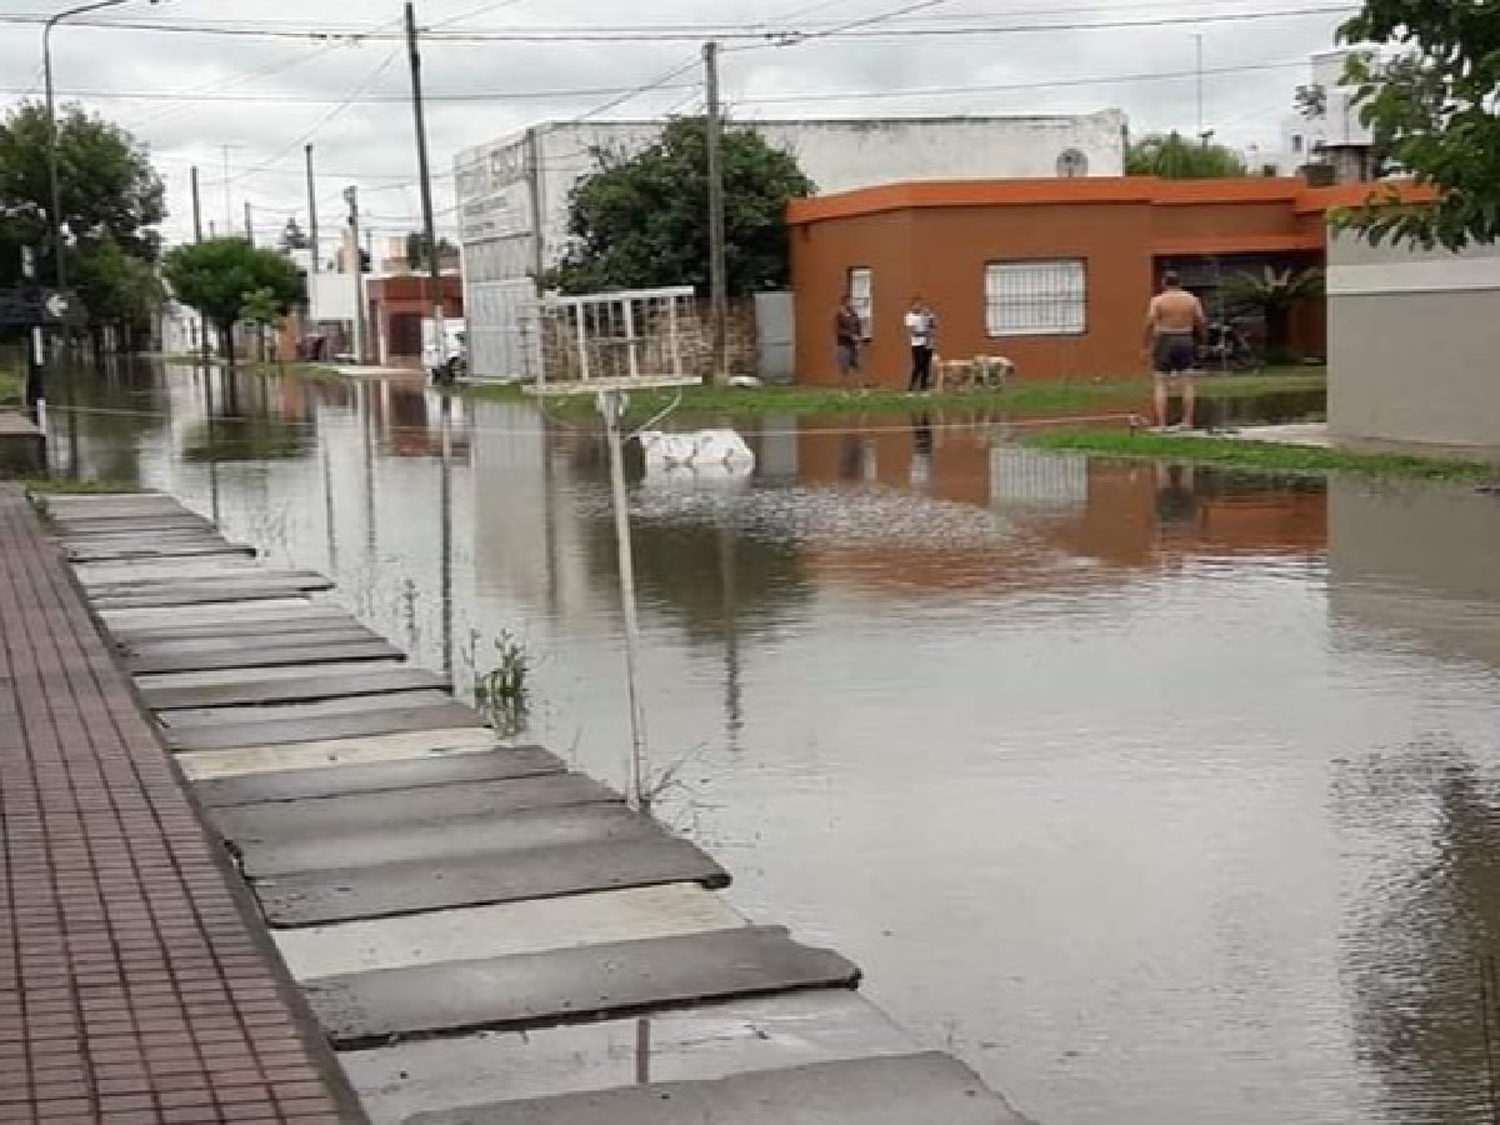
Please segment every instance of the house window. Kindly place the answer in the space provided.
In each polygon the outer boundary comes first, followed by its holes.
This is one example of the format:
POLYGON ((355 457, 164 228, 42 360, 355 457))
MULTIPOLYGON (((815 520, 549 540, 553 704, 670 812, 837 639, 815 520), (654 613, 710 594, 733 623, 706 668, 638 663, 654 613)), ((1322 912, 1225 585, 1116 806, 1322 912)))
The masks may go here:
POLYGON ((873 321, 873 274, 869 268, 857 267, 849 269, 847 276, 847 291, 854 309, 861 319, 862 325, 862 338, 869 341, 872 337, 873 321))
POLYGON ((1293 154, 1300 155, 1303 153, 1304 145, 1303 137, 1299 134, 1294 134, 1291 139, 1293 154))
POLYGON ((1081 260, 991 262, 986 269, 985 287, 987 332, 992 337, 1016 336, 1079 335, 1086 331, 1087 296, 1086 263, 1081 260))

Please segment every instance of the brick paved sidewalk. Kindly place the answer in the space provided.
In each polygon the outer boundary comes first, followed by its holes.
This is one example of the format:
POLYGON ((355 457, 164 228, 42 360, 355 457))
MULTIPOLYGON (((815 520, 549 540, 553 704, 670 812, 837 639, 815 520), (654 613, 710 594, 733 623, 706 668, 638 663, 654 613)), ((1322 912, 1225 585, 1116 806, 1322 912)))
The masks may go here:
POLYGON ((0 483, 0 1122, 327 1122, 363 1120, 253 916, 231 870, 222 865, 153 731, 93 624, 54 546, 20 491, 0 483))

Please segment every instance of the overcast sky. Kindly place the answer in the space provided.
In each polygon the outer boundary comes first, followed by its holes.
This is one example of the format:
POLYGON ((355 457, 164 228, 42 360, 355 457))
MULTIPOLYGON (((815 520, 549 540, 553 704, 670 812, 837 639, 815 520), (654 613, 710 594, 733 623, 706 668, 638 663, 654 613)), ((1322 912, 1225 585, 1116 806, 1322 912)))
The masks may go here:
MULTIPOLYGON (((1207 123, 1225 142, 1274 149, 1308 55, 1333 44, 1337 0, 950 0, 839 36, 724 55, 725 97, 738 118, 1068 113, 1121 107, 1137 132, 1196 128, 1196 35, 1203 41, 1207 123), (1034 33, 929 34, 936 31, 1032 25, 1054 28, 1034 33), (1055 26, 1105 22, 1149 25, 1059 31, 1055 26), (1242 21, 1224 17, 1300 10, 1309 13, 1242 21)), ((378 234, 414 230, 418 208, 411 113, 399 100, 409 92, 405 52, 399 43, 221 37, 63 25, 54 35, 57 88, 124 125, 148 143, 171 190, 170 237, 185 237, 191 226, 188 169, 201 165, 207 219, 242 226, 246 200, 267 243, 290 215, 306 218, 302 145, 317 145, 320 207, 327 223, 337 221, 343 187, 358 183, 378 234), (225 145, 230 169, 226 208, 225 145)), ((578 117, 695 59, 699 46, 663 37, 646 41, 429 42, 425 47, 430 128, 440 226, 452 227, 452 156, 459 150, 541 122, 578 117), (443 102, 445 93, 480 99, 443 102)), ((478 31, 551 33, 678 25, 821 32, 915 6, 913 0, 418 0, 419 20, 439 34, 478 31)), ((133 0, 99 19, 296 31, 400 30, 401 4, 392 0, 133 0)), ((40 85, 41 28, 0 22, 0 95, 9 106, 40 85)), ((702 106, 695 68, 666 87, 631 99, 601 117, 635 118, 702 106)), ((48 16, 71 6, 68 0, 0 0, 0 16, 48 16)))

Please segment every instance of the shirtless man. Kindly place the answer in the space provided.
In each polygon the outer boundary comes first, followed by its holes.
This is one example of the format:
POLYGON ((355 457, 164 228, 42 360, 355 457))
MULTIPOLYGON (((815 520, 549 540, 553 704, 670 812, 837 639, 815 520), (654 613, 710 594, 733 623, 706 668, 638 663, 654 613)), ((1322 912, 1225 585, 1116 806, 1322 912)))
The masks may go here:
POLYGON ((1198 298, 1182 288, 1179 276, 1174 270, 1163 275, 1163 291, 1151 300, 1146 323, 1146 343, 1152 358, 1155 375, 1155 409, 1158 428, 1167 429, 1170 383, 1176 379, 1181 381, 1183 392, 1183 428, 1192 429, 1195 415, 1197 365, 1196 346, 1199 333, 1207 326, 1204 311, 1198 298))

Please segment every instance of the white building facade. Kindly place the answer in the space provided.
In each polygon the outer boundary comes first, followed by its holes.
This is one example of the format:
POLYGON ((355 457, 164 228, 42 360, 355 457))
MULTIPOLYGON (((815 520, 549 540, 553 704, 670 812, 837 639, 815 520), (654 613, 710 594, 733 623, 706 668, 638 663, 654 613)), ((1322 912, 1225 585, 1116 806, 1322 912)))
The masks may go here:
POLYGON ((1280 152, 1274 162, 1282 175, 1295 175, 1305 165, 1332 162, 1340 152, 1369 151, 1373 148, 1373 132, 1361 121, 1361 111, 1355 100, 1355 89, 1345 83, 1344 78, 1351 50, 1341 49, 1317 53, 1310 58, 1310 83, 1304 89, 1313 93, 1312 111, 1292 114, 1283 120, 1280 152))
MULTIPOLYGON (((534 363, 523 329, 526 312, 538 296, 534 279, 555 265, 566 247, 569 197, 574 185, 596 169, 595 151, 602 149, 630 156, 659 138, 664 121, 541 124, 518 136, 463 152, 455 159, 472 375, 481 378, 515 378, 531 373, 534 363)), ((918 118, 740 123, 794 156, 820 192, 838 192, 900 181, 1123 175, 1126 118, 1119 110, 1080 116, 918 118)))

